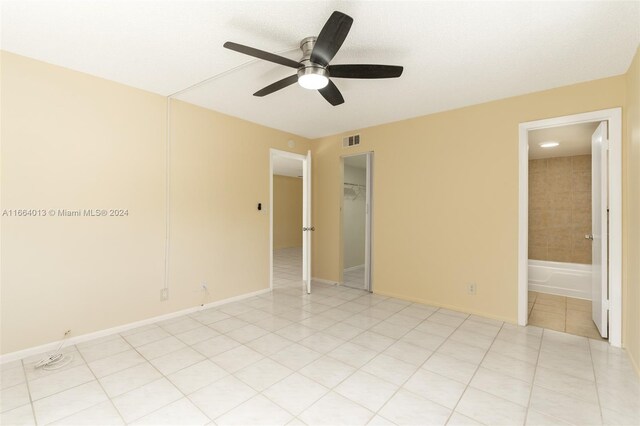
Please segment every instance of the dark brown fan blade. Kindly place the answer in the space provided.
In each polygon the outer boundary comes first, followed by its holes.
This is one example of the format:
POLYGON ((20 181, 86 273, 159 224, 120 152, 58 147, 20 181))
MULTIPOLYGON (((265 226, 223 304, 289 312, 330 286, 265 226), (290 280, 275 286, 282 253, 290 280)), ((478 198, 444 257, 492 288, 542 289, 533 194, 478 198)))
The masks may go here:
POLYGON ((347 15, 338 11, 334 11, 328 20, 325 24, 317 38, 316 42, 310 57, 311 61, 322 66, 327 66, 340 48, 348 34, 353 21, 353 19, 347 15))
POLYGON ((258 97, 262 97, 284 88, 289 86, 297 82, 298 78, 297 74, 285 78, 269 85, 260 90, 253 94, 253 95, 258 97))
POLYGON ((244 54, 275 63, 297 69, 301 67, 299 63, 293 60, 271 53, 250 47, 232 42, 227 42, 222 46, 228 49, 236 51, 244 54))
POLYGON ((347 65, 331 65, 327 68, 331 77, 340 78, 369 79, 394 78, 401 76, 404 68, 401 66, 364 64, 349 64, 347 65))
POLYGON ((339 90, 332 81, 329 80, 328 85, 323 88, 318 90, 321 94, 331 105, 336 106, 344 103, 344 99, 341 94, 339 90))

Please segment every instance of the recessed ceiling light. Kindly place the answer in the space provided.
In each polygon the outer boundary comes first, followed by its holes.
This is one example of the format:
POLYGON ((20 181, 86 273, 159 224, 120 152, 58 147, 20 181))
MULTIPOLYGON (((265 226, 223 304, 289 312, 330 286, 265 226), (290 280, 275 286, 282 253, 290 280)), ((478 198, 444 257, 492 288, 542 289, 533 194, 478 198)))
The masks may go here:
POLYGON ((543 142, 538 145, 542 148, 551 148, 559 146, 559 142, 553 141, 546 141, 548 142, 543 142))

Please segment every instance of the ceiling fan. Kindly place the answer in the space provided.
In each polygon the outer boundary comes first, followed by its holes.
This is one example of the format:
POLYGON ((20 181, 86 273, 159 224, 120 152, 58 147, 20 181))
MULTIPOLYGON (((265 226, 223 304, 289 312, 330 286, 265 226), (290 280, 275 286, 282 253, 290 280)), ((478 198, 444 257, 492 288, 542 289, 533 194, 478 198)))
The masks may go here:
POLYGON ((296 69, 297 73, 271 84, 256 92, 254 96, 262 97, 275 92, 296 83, 306 89, 317 90, 331 105, 336 106, 344 103, 344 98, 330 77, 337 78, 368 79, 393 78, 400 77, 403 71, 403 66, 360 64, 328 65, 345 41, 354 19, 342 12, 334 11, 317 37, 308 37, 303 39, 300 44, 303 55, 301 60, 297 61, 247 46, 231 42, 226 42, 223 47, 261 59, 296 69))

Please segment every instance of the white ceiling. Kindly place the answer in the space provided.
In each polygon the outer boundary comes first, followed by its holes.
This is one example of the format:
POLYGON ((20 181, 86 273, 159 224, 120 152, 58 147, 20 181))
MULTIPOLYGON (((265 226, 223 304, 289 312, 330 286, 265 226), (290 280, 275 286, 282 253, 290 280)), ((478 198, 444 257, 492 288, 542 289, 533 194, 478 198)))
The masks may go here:
POLYGON ((312 138, 502 98, 625 73, 640 41, 640 2, 509 2, 323 1, 206 1, 74 0, 48 1, 8 0, 2 1, 2 49, 168 96, 215 75, 214 79, 178 97, 189 102, 275 128, 312 138), (333 63, 376 63, 402 65, 406 68, 402 78, 387 80, 335 80, 347 102, 333 108, 318 94, 295 85, 264 98, 254 98, 251 93, 292 73, 291 69, 251 58, 223 48, 224 41, 233 41, 299 59, 298 43, 305 36, 317 35, 333 10, 343 11, 355 19, 350 33, 333 63))
POLYGON ((298 177, 302 176, 303 172, 302 161, 294 159, 281 156, 274 156, 272 162, 273 169, 273 173, 276 175, 288 176, 293 177, 298 177))
POLYGON ((591 122, 550 128, 530 131, 528 135, 529 143, 529 159, 537 159, 591 154, 591 137, 600 123, 598 122, 591 122), (545 142, 554 141, 559 143, 558 147, 548 148, 541 148, 539 144, 545 142))

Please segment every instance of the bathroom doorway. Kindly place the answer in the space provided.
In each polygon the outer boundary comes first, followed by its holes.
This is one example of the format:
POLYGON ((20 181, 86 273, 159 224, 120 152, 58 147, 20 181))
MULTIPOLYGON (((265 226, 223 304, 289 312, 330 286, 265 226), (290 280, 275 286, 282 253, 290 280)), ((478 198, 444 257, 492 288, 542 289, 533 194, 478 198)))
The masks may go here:
POLYGON ((597 212, 592 212, 593 193, 600 190, 599 186, 592 186, 592 137, 601 124, 597 121, 529 131, 529 227, 528 231, 529 277, 528 324, 596 339, 607 336, 606 326, 601 334, 592 318, 593 313, 592 304, 593 257, 592 218, 597 212))
POLYGON ((519 266, 519 325, 527 324, 597 339, 608 339, 615 346, 620 346, 621 328, 620 318, 621 294, 621 193, 620 152, 621 132, 620 109, 603 111, 520 124, 520 237, 519 266))
POLYGON ((372 291, 371 276, 371 249, 372 165, 372 152, 343 157, 343 195, 341 211, 342 233, 342 284, 348 287, 372 291))

